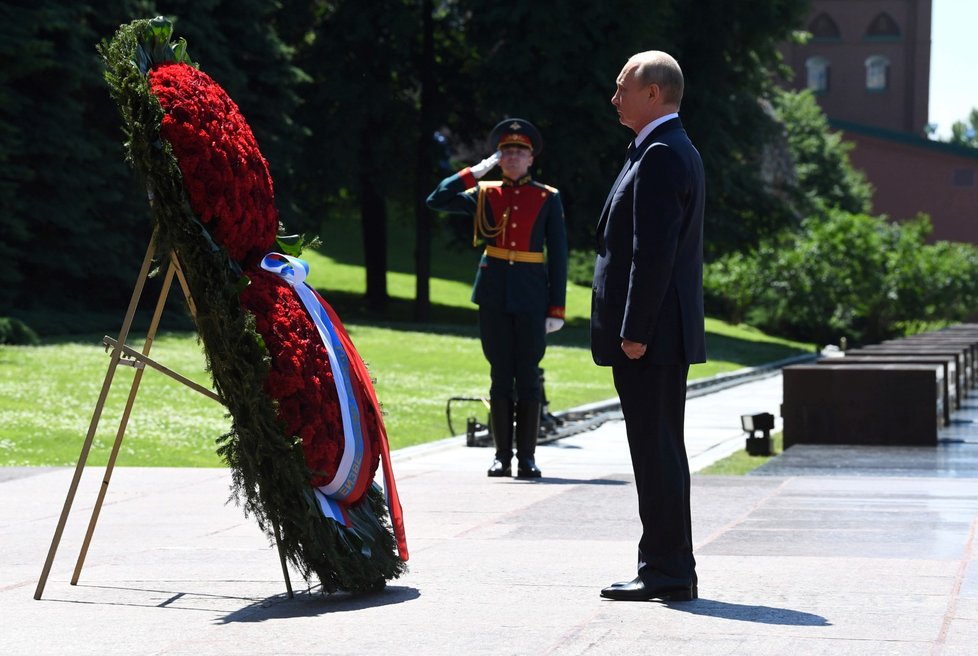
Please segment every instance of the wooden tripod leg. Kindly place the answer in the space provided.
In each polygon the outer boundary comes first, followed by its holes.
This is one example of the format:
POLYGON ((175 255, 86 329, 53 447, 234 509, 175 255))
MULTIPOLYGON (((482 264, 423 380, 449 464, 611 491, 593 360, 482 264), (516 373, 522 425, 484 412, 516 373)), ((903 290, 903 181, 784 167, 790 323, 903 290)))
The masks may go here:
MULTIPOLYGON (((81 572, 107 490, 128 424, 129 419, 145 368, 139 366, 135 371, 129 394, 106 467, 103 479, 84 540, 80 551, 70 583, 76 586, 81 572)), ((172 261, 168 267, 142 350, 144 357, 149 355, 163 309, 174 277, 175 269, 172 261)))
POLYGON ((175 252, 171 252, 171 262, 174 267, 177 278, 186 300, 192 317, 196 320, 197 314, 196 305, 191 294, 190 289, 183 272, 177 256, 175 252))
MULTIPOLYGON (((117 346, 113 351, 100 394, 93 415, 66 498, 34 595, 35 600, 40 599, 52 566, 89 453, 112 381, 121 356, 121 349, 117 346)), ((147 249, 119 335, 118 344, 124 344, 128 336, 136 309, 151 265, 156 243, 155 231, 147 249)))

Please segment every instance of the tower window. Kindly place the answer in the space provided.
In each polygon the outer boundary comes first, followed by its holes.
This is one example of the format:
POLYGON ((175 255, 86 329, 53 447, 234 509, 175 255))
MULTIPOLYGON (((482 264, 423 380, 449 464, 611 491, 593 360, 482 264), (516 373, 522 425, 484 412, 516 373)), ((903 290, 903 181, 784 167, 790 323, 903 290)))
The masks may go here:
POLYGON ((964 169, 960 168, 953 171, 952 180, 952 185, 955 187, 975 187, 975 169, 964 169))
POLYGON ((866 90, 873 92, 879 92, 886 91, 888 87, 890 62, 888 58, 879 55, 875 55, 865 59, 866 75, 866 90))
POLYGON ((832 18, 826 13, 822 12, 814 18, 808 26, 808 30, 812 35, 815 40, 836 40, 841 38, 841 33, 838 26, 832 18))
POLYGON ((891 16, 885 12, 881 12, 869 24, 866 31, 866 36, 868 39, 881 40, 889 40, 898 39, 901 35, 900 28, 891 16))
POLYGON ((810 58, 805 62, 807 77, 807 88, 816 93, 824 93, 828 91, 829 87, 829 76, 830 70, 829 61, 823 57, 816 56, 810 58))

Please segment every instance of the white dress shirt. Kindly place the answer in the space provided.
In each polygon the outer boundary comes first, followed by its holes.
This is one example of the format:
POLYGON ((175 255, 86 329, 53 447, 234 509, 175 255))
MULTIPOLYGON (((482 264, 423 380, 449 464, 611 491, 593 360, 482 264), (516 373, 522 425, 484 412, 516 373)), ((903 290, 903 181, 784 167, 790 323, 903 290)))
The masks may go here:
POLYGON ((678 112, 673 112, 660 117, 648 123, 636 136, 634 142, 636 149, 648 135, 657 127, 663 123, 679 116, 678 112))

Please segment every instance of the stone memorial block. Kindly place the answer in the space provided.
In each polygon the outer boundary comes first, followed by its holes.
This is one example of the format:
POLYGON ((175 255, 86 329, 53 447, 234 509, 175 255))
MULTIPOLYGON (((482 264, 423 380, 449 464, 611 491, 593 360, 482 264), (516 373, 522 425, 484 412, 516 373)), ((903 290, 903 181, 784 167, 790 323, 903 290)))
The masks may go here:
POLYGON ((856 365, 879 364, 921 364, 938 365, 942 367, 944 396, 943 401, 943 422, 945 426, 950 424, 950 416, 952 409, 958 407, 956 380, 956 362, 953 356, 901 355, 851 355, 847 353, 845 357, 824 358, 816 362, 821 365, 856 365))
POLYGON ((969 392, 972 385, 968 372, 967 362, 968 358, 964 350, 953 347, 934 347, 926 345, 899 344, 885 345, 869 345, 859 349, 849 349, 845 355, 920 355, 933 356, 938 355, 954 357, 956 364, 955 374, 957 378, 957 408, 969 392))
POLYGON ((816 444, 937 445, 938 426, 944 422, 944 394, 943 367, 938 364, 881 364, 853 365, 814 364, 788 366, 783 371, 783 402, 782 407, 784 448, 803 443, 816 444))

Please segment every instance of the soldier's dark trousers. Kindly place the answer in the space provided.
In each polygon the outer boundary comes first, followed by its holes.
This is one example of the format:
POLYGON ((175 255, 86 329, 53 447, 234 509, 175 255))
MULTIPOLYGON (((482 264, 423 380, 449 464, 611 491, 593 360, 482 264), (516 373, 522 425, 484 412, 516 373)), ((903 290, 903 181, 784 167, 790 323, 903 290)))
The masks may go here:
POLYGON ((490 398, 533 402, 542 402, 542 388, 538 368, 546 347, 545 317, 543 313, 506 313, 480 307, 479 314, 480 336, 484 354, 490 365, 491 386, 490 398))

